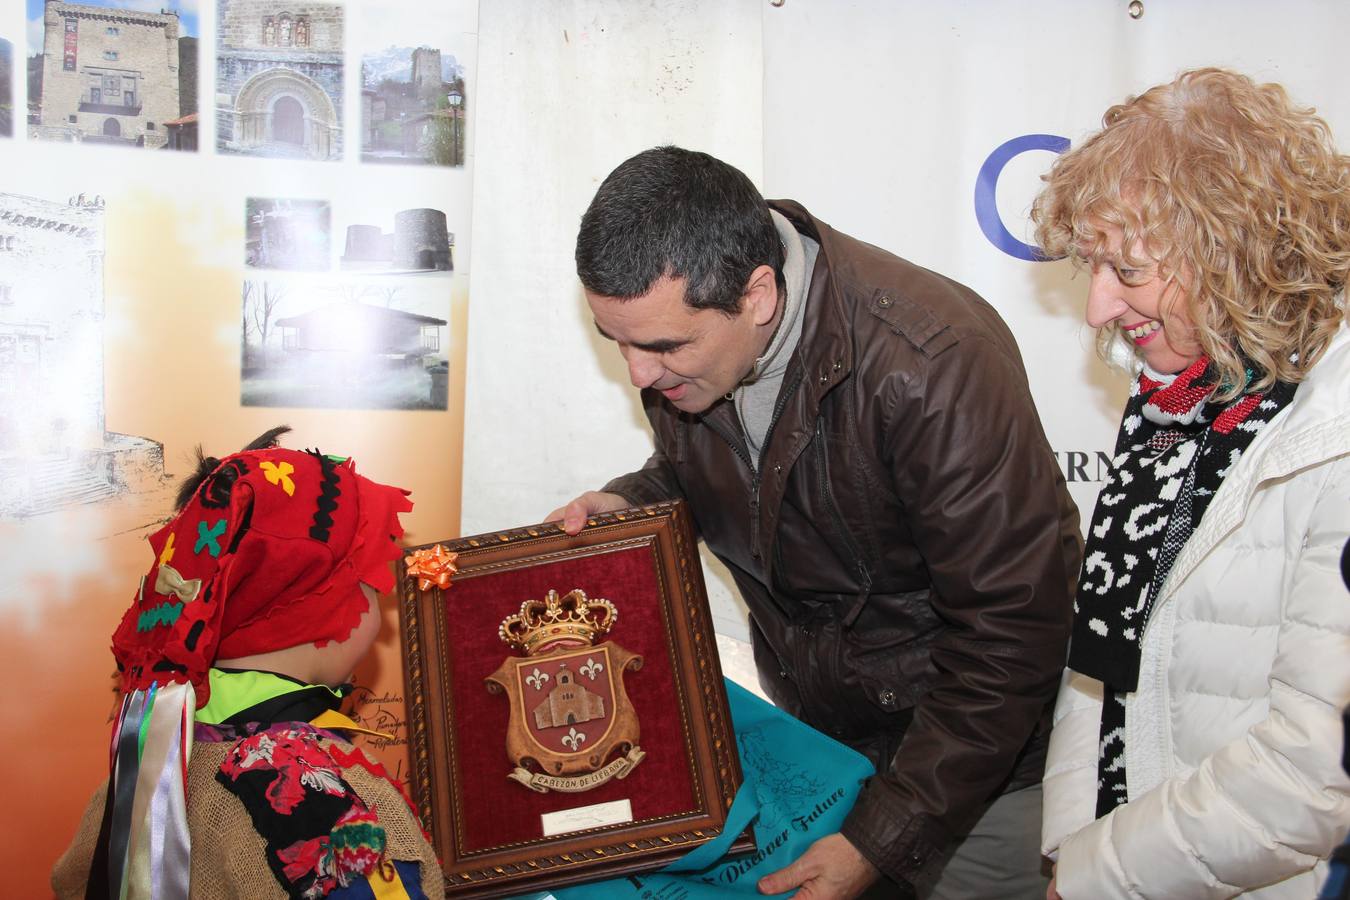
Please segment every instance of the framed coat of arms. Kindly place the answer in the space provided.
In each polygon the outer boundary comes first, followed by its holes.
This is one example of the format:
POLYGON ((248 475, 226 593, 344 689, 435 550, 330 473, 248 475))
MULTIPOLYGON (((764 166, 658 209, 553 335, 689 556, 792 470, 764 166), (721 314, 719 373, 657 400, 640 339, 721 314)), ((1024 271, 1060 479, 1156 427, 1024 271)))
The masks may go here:
MULTIPOLYGON (((405 553, 401 608, 412 788, 425 826, 444 867, 450 897, 493 897, 658 869, 719 835, 742 779, 697 551, 685 507, 677 501, 593 517, 574 537, 549 524, 419 546, 405 553)), ((733 842, 732 853, 755 848, 749 830, 733 842)))

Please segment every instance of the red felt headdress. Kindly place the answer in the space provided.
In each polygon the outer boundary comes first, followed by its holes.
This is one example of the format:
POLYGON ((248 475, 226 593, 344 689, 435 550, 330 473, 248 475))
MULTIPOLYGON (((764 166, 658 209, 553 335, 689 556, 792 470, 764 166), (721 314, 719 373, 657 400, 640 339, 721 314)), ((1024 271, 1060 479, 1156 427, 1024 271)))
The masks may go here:
POLYGON ((243 451, 221 460, 205 459, 179 496, 177 516, 149 539, 156 558, 113 636, 113 651, 122 674, 123 702, 111 731, 109 795, 90 873, 88 896, 150 896, 186 900, 190 891, 191 837, 187 822, 185 777, 192 749, 194 712, 209 696, 208 668, 219 658, 237 658, 301 645, 346 640, 369 607, 361 583, 385 593, 394 585, 389 563, 398 557, 399 514, 413 508, 405 491, 358 476, 350 460, 273 447, 284 426, 268 431, 243 451))
POLYGON ((146 689, 155 683, 192 682, 199 707, 208 699, 207 671, 217 658, 235 658, 306 644, 345 640, 369 606, 359 586, 363 582, 384 593, 395 583, 389 564, 401 554, 395 542, 403 533, 397 515, 413 508, 406 491, 371 481, 356 473, 351 461, 307 451, 268 447, 227 456, 206 476, 175 518, 149 539, 156 558, 113 638, 113 651, 121 670, 123 691, 146 689))

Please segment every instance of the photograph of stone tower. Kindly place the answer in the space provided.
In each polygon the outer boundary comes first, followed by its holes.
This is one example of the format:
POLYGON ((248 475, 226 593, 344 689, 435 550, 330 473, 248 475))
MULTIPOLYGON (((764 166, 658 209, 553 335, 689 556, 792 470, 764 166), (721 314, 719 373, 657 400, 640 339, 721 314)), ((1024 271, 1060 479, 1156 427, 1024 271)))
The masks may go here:
POLYGON ((324 271, 330 268, 331 207, 329 201, 285 198, 260 198, 248 197, 245 202, 245 265, 250 268, 302 271, 324 271))
MULTIPOLYGON (((195 54, 196 17, 190 0, 156 3, 160 12, 140 12, 114 0, 67 3, 56 0, 26 0, 30 34, 42 33, 42 41, 29 60, 29 135, 38 139, 157 148, 169 146, 169 127, 195 111, 195 84, 189 88, 189 109, 183 108, 181 63, 185 38, 195 54)), ((174 149, 194 149, 175 140, 174 149)), ((195 75, 195 58, 188 68, 195 75)))
POLYGON ((463 66, 453 55, 428 46, 410 47, 391 46, 379 51, 365 54, 362 59, 362 160, 366 162, 425 164, 445 166, 463 166, 465 155, 466 92, 463 66))
POLYGON ((216 120, 218 149, 223 152, 285 158, 335 160, 342 156, 343 7, 336 4, 274 0, 220 0, 217 55, 216 120))

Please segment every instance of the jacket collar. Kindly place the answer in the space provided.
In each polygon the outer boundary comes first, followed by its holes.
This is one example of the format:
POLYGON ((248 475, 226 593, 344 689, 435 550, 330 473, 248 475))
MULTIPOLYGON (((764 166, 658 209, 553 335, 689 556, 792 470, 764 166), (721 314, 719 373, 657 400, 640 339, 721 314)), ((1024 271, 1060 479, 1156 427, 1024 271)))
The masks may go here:
POLYGON ((802 367, 803 383, 801 389, 809 400, 812 412, 818 407, 820 399, 851 373, 854 361, 849 327, 840 291, 832 274, 831 261, 838 253, 838 236, 834 230, 813 216, 797 202, 789 200, 769 200, 770 207, 786 217, 798 231, 812 237, 820 246, 814 271, 810 273, 802 332, 794 362, 802 367))
POLYGON ((1287 476, 1299 470, 1350 453, 1350 404, 1346 398, 1346 385, 1350 383, 1350 322, 1343 324, 1326 351, 1300 385, 1291 403, 1266 426, 1239 460, 1214 497, 1202 521, 1180 553, 1158 600, 1165 603, 1214 547, 1242 524, 1255 491, 1265 482, 1287 476))
MULTIPOLYGON (((838 236, 834 230, 813 216, 795 200, 769 200, 769 207, 782 215, 800 232, 812 238, 819 246, 814 271, 807 273, 808 281, 801 334, 783 380, 784 388, 800 379, 782 415, 791 424, 789 412, 796 409, 801 421, 811 421, 818 412, 821 398, 851 373, 854 361, 850 331, 841 300, 841 294, 831 271, 831 259, 837 251, 838 236)), ((718 402, 699 416, 720 426, 719 430, 739 434, 740 425, 730 403, 718 402)), ((801 447, 793 447, 788 453, 793 460, 801 447)), ((773 433, 782 436, 776 426, 773 433)))
MULTIPOLYGON (((812 438, 822 398, 851 374, 854 361, 851 334, 842 299, 831 268, 840 253, 838 235, 794 201, 769 201, 769 206, 784 216, 798 231, 814 239, 819 246, 814 270, 809 274, 801 336, 784 376, 779 402, 785 403, 762 448, 752 489, 752 553, 766 567, 765 583, 773 584, 772 547, 788 473, 812 438)), ((731 403, 718 402, 699 417, 720 434, 749 461, 749 454, 731 403)))

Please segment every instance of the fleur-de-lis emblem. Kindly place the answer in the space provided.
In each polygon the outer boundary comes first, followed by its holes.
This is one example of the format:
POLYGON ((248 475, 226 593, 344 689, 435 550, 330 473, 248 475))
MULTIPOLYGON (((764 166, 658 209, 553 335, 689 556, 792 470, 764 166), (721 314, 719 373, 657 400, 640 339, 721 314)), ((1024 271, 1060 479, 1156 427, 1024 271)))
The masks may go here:
POLYGON ((550 680, 550 675, 541 671, 537 666, 531 675, 526 677, 525 681, 536 690, 542 690, 543 684, 550 680))
POLYGON ((580 673, 587 676, 590 680, 594 681, 598 674, 604 670, 604 665, 588 657, 586 664, 579 669, 580 673))
POLYGON ((295 488, 294 482, 290 476, 295 470, 293 464, 283 461, 277 464, 270 461, 264 461, 259 465, 268 482, 274 485, 280 485, 288 496, 293 496, 295 488))
POLYGON ((586 740, 586 736, 584 732, 578 732, 575 727, 571 727, 568 734, 561 738, 561 742, 571 750, 576 751, 579 746, 586 740))

